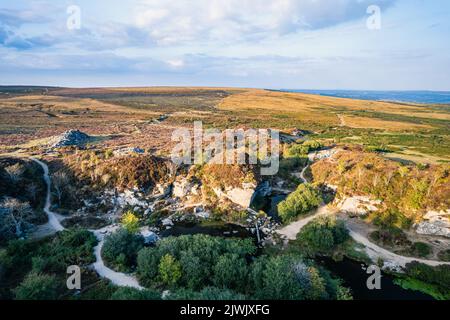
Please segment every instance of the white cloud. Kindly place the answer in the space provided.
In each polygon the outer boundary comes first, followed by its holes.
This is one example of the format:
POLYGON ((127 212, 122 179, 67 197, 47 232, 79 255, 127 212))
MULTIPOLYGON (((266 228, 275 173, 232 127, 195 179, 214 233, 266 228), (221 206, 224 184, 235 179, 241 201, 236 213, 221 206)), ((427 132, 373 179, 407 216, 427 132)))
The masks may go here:
POLYGON ((160 43, 165 44, 188 41, 217 40, 225 41, 230 40, 255 39, 292 33, 306 29, 318 29, 331 26, 365 16, 367 7, 374 4, 389 5, 395 2, 395 0, 339 0, 333 1, 323 0, 187 0, 169 1, 165 0, 142 0, 135 10, 135 23, 138 27, 147 29, 151 36, 160 43))

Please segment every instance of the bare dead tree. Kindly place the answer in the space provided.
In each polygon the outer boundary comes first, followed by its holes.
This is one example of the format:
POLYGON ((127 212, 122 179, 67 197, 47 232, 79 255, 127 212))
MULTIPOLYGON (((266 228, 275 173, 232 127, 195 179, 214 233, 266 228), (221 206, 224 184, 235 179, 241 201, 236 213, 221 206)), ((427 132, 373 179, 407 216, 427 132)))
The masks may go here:
POLYGON ((33 216, 33 210, 28 202, 22 202, 14 198, 6 197, 0 205, 0 210, 1 214, 0 221, 0 229, 1 233, 7 233, 11 230, 13 230, 13 234, 17 237, 21 237, 23 234, 27 226, 30 225, 29 221, 33 216))
POLYGON ((58 199, 59 206, 60 205, 61 205, 62 198, 67 187, 70 183, 70 179, 68 175, 65 171, 58 171, 52 175, 52 181, 55 192, 58 199))

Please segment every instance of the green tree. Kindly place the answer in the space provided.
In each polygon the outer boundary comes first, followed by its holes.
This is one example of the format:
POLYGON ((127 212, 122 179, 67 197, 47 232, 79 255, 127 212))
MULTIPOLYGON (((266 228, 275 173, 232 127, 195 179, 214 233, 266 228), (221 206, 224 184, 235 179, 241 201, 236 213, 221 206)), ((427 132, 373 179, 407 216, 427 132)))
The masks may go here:
POLYGON ((280 217, 285 224, 293 220, 300 215, 305 214, 309 212, 313 209, 318 207, 321 203, 322 199, 319 193, 312 185, 308 184, 300 184, 296 191, 289 195, 285 200, 278 204, 278 212, 280 217))
POLYGON ((131 211, 127 211, 122 217, 121 221, 123 226, 128 232, 132 233, 136 233, 139 229, 139 218, 131 211))
POLYGON ((50 275, 35 273, 29 273, 18 287, 14 291, 16 300, 56 300, 58 297, 58 283, 55 277, 50 275))
POLYGON ((242 258, 235 254, 225 254, 219 258, 214 268, 214 276, 213 283, 218 287, 223 287, 233 289, 243 289, 244 284, 246 283, 247 271, 247 266, 246 261, 242 258))
POLYGON ((161 278, 162 282, 170 286, 174 286, 178 281, 181 277, 182 273, 181 270, 181 266, 179 262, 170 254, 165 254, 161 259, 158 270, 159 270, 159 274, 161 278))
POLYGON ((297 236, 297 239, 301 246, 302 246, 312 253, 328 253, 337 245, 342 243, 348 239, 348 231, 343 222, 338 220, 333 216, 329 216, 327 217, 320 217, 314 220, 305 226, 297 236))
POLYGON ((144 245, 144 238, 140 235, 134 234, 125 229, 119 229, 118 231, 106 237, 102 250, 102 256, 107 263, 121 271, 131 271, 136 264, 137 255, 144 245))

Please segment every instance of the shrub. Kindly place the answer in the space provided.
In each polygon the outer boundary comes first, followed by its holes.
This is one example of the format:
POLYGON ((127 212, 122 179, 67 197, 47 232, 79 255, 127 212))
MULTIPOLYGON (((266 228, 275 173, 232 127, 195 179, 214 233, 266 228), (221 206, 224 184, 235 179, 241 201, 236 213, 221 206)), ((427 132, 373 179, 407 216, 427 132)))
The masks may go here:
POLYGON ((320 217, 314 220, 304 227, 297 236, 297 239, 300 245, 308 249, 314 253, 329 253, 338 245, 346 241, 349 237, 348 232, 343 221, 338 220, 333 216, 328 216, 326 217, 320 217))
POLYGON ((435 267, 433 267, 416 262, 413 262, 406 265, 406 274, 410 277, 436 286, 437 289, 441 294, 448 295, 450 291, 450 265, 442 265, 435 267))
POLYGON ((106 237, 102 250, 102 255, 106 262, 113 267, 121 271, 127 272, 132 270, 136 266, 137 253, 144 247, 144 238, 140 235, 134 234, 125 229, 121 229, 116 232, 106 237))
POLYGON ((324 280, 317 269, 306 264, 301 258, 291 255, 283 255, 271 257, 264 256, 257 259, 252 265, 250 276, 250 280, 255 298, 260 299, 291 300, 322 299, 328 297, 324 280))
POLYGON ((42 245, 39 248, 32 259, 32 266, 35 270, 50 273, 65 273, 67 266, 72 265, 78 265, 80 266, 89 264, 95 261, 93 249, 97 242, 96 238, 93 233, 83 229, 71 229, 69 230, 65 230, 57 234, 57 236, 49 242, 42 245))
POLYGON ((426 243, 420 242, 416 242, 412 244, 411 251, 414 256, 422 257, 426 257, 431 254, 432 250, 430 245, 426 243))
POLYGON ((136 233, 139 229, 139 218, 131 211, 129 211, 123 215, 121 221, 123 226, 128 232, 132 233, 136 233))
POLYGON ((301 184, 296 191, 291 194, 283 201, 278 204, 278 212, 280 217, 284 223, 290 222, 300 215, 305 214, 309 212, 313 209, 318 207, 322 201, 321 197, 319 193, 314 187, 309 184, 301 184))
POLYGON ((235 254, 228 253, 220 257, 219 258, 213 269, 214 275, 213 283, 218 287, 231 288, 243 289, 244 284, 246 283, 247 271, 247 264, 244 258, 240 257, 235 254))
POLYGON ((159 274, 163 283, 168 284, 166 285, 172 286, 176 284, 181 277, 181 266, 179 262, 175 260, 175 258, 169 254, 165 254, 161 259, 159 265, 159 274))
POLYGON ((159 291, 147 289, 143 290, 141 290, 129 287, 122 287, 118 289, 111 295, 111 300, 135 300, 133 301, 140 300, 161 300, 161 294, 159 291))
POLYGON ((285 158, 300 158, 304 157, 309 153, 310 149, 311 148, 307 145, 299 144, 294 144, 287 149, 284 155, 285 158))
POLYGON ((58 298, 57 290, 59 286, 55 277, 43 274, 35 273, 29 273, 18 287, 14 291, 16 300, 54 300, 58 298))
POLYGON ((446 249, 448 250, 443 250, 438 253, 438 258, 443 261, 450 261, 450 249, 446 249))

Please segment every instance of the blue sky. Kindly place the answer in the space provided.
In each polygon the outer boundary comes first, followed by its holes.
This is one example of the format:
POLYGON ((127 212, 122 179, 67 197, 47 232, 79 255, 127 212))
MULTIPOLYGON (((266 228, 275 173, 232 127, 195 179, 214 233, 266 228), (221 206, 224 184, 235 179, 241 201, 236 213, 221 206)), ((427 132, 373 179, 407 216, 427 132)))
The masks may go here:
POLYGON ((79 87, 88 86, 137 86, 154 85, 231 86, 274 88, 390 90, 450 90, 450 1, 444 0, 175 0, 142 0, 120 1, 116 0, 32 1, 19 0, 11 1, 0 0, 0 84, 54 85, 79 87), (378 31, 367 28, 367 9, 371 4, 381 7, 381 27, 378 31), (81 11, 81 28, 76 30, 67 29, 67 7, 77 5, 81 11))

